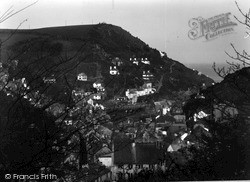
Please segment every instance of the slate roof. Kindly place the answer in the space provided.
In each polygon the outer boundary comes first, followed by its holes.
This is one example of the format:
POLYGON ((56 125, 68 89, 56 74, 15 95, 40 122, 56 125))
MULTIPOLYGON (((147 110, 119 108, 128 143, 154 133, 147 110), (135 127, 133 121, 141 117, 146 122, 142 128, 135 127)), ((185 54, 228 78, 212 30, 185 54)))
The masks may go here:
POLYGON ((162 115, 164 116, 161 116, 158 118, 156 120, 157 123, 165 123, 169 122, 172 123, 176 121, 176 119, 174 117, 166 115, 162 115))
POLYGON ((79 73, 78 76, 86 76, 87 78, 87 75, 83 72, 81 73, 79 73))
POLYGON ((131 143, 126 146, 120 149, 117 149, 115 145, 114 162, 114 163, 118 165, 129 164, 158 164, 163 157, 163 152, 159 149, 157 148, 155 144, 147 143, 135 143, 133 147, 133 144, 131 143))
POLYGON ((110 148, 107 147, 109 146, 104 146, 98 151, 97 151, 95 155, 98 157, 103 156, 110 156, 112 152, 110 148))

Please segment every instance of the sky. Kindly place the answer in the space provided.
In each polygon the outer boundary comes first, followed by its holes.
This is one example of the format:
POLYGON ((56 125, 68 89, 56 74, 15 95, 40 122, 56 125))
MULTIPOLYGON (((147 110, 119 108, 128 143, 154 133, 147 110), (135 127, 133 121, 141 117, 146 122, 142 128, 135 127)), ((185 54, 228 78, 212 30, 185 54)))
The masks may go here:
MULTIPOLYGON (((15 28, 22 22, 27 19, 21 26, 20 29, 31 29, 58 26, 63 26, 89 24, 95 24, 101 22, 117 25, 128 31, 133 35, 139 38, 150 46, 159 50, 166 52, 169 57, 182 63, 190 67, 199 68, 211 77, 211 68, 210 72, 205 68, 210 68, 213 62, 220 64, 224 64, 226 60, 233 61, 224 53, 227 52, 234 56, 234 52, 229 43, 233 43, 240 53, 244 50, 250 52, 250 37, 246 38, 246 31, 248 31, 245 26, 237 22, 233 15, 244 21, 244 18, 238 10, 234 0, 38 0, 37 3, 12 17, 4 22, 0 24, 0 28, 15 28), (229 19, 238 25, 232 26, 233 30, 228 34, 224 34, 213 40, 207 41, 204 36, 194 40, 189 38, 188 33, 191 29, 189 22, 191 19, 201 17, 205 19, 211 18, 224 13, 230 12, 229 19)), ((37 0, 1 0, 0 5, 0 15, 4 13, 9 7, 13 6, 12 9, 16 11, 36 1, 37 0)), ((250 0, 237 0, 237 3, 244 13, 248 13, 250 9, 250 0)))

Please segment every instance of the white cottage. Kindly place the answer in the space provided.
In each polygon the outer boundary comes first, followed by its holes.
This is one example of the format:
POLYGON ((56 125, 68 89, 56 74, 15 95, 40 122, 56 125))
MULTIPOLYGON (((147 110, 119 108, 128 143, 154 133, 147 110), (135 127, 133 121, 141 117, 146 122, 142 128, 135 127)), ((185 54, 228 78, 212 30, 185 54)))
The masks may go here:
POLYGON ((150 65, 150 61, 146 58, 141 58, 141 61, 142 63, 150 65))
POLYGON ((83 73, 78 74, 77 79, 77 80, 82 81, 87 81, 87 75, 86 74, 82 72, 83 73))
POLYGON ((143 80, 150 80, 154 77, 152 73, 148 70, 149 71, 143 71, 143 75, 141 76, 143 76, 143 80))
POLYGON ((110 66, 110 74, 113 75, 119 75, 119 71, 116 66, 110 66))

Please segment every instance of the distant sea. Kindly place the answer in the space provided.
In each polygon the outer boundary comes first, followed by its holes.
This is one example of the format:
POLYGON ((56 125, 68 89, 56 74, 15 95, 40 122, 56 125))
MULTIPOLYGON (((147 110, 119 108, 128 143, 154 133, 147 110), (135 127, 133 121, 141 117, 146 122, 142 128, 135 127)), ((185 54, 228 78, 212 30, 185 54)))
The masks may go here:
MULTIPOLYGON (((203 74, 206 75, 212 79, 216 82, 219 82, 223 80, 223 79, 216 74, 212 67, 213 66, 212 62, 211 64, 196 64, 193 63, 189 64, 184 64, 189 68, 194 69, 199 71, 203 74)), ((216 64, 217 67, 222 68, 224 66, 226 66, 226 64, 216 64)))

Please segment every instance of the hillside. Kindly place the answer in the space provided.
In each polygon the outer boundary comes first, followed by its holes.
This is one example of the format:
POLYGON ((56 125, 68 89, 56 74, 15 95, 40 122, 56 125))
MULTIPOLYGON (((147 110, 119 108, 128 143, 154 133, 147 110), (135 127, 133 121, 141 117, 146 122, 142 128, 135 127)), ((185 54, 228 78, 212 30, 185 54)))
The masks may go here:
POLYGON ((249 87, 250 71, 249 67, 246 67, 227 75, 221 82, 214 85, 208 88, 208 89, 204 91, 209 97, 216 98, 217 100, 232 103, 236 105, 241 105, 245 102, 249 102, 249 94, 250 89, 249 87))
POLYGON ((10 73, 13 75, 17 74, 20 77, 24 76, 30 81, 37 77, 37 81, 34 85, 42 81, 42 77, 54 74, 58 81, 57 83, 58 89, 64 89, 65 85, 65 76, 68 82, 73 88, 77 73, 82 72, 87 73, 89 80, 89 85, 94 81, 100 79, 104 80, 109 97, 116 95, 124 95, 125 89, 138 87, 143 84, 142 72, 148 70, 154 75, 153 85, 159 88, 159 97, 164 97, 167 95, 171 95, 172 91, 186 90, 191 87, 198 87, 203 83, 210 86, 214 81, 195 70, 190 69, 177 61, 173 60, 155 49, 151 48, 145 43, 121 28, 113 25, 105 24, 98 24, 96 25, 85 25, 47 28, 28 30, 0 30, 0 38, 3 42, 7 38, 9 39, 3 43, 1 53, 1 62, 8 64, 9 60, 19 60, 18 68, 10 73), (121 74, 114 76, 109 74, 109 70, 112 65, 112 58, 118 57, 124 64, 118 68, 121 74), (141 58, 147 57, 150 61, 150 65, 137 65, 133 64, 128 60, 132 57, 141 58))

